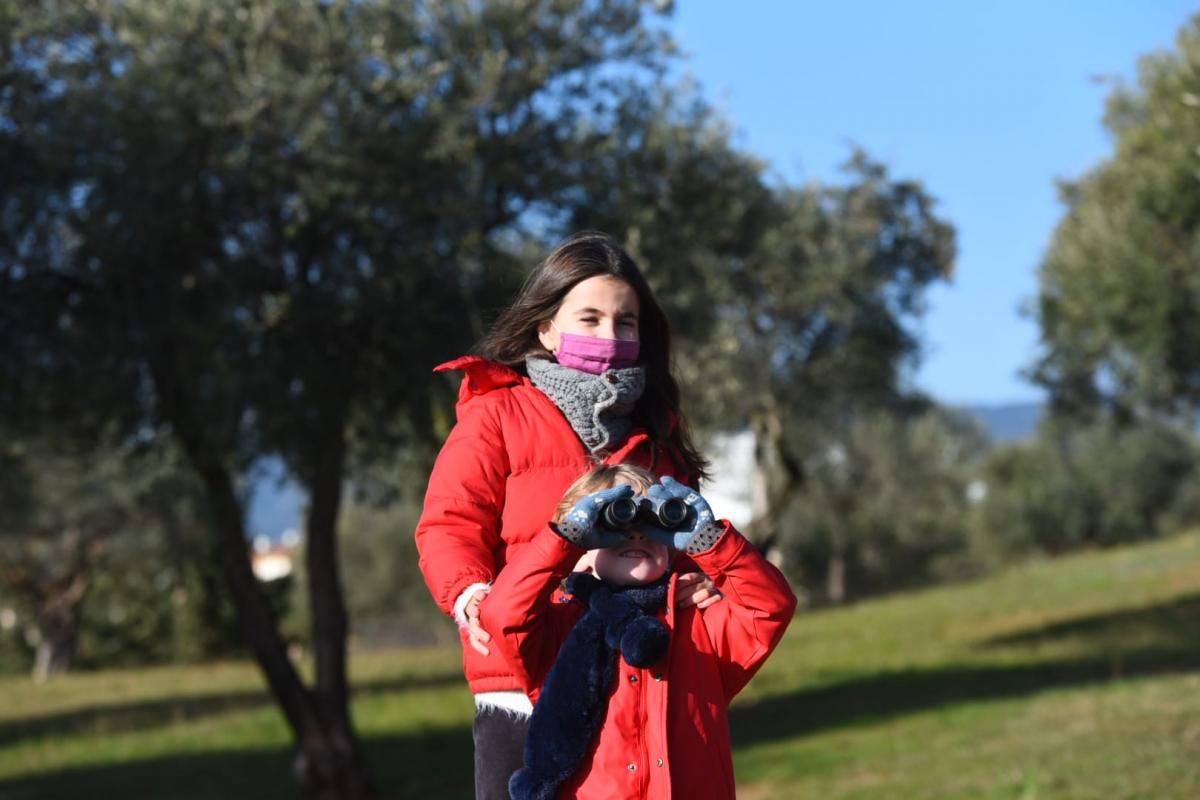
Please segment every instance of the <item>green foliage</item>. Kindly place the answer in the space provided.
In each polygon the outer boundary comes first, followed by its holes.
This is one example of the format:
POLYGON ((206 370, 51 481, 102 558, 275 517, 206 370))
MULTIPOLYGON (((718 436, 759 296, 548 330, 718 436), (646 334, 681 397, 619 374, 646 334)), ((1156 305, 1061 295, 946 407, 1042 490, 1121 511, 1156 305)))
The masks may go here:
MULTIPOLYGON (((407 492, 392 494, 396 486, 378 474, 393 475, 397 471, 395 464, 374 466, 371 478, 358 477, 339 519, 339 553, 351 639, 359 648, 406 647, 457 640, 456 626, 433 603, 420 572, 413 533, 421 510, 420 497, 411 496, 416 486, 423 489, 426 475, 410 478, 407 492)), ((302 557, 296 557, 294 592, 285 598, 281 628, 288 640, 304 645, 311 645, 308 581, 302 557)))
POLYGON ((12 471, 6 476, 4 493, 20 499, 8 508, 0 525, 0 583, 17 602, 27 635, 37 650, 36 674, 41 678, 67 669, 74 654, 79 626, 79 608, 94 582, 97 563, 110 543, 139 524, 139 499, 154 478, 153 469, 130 469, 130 453, 111 446, 89 453, 72 452, 59 441, 11 435, 3 445, 12 471))
MULTIPOLYGON (((90 591, 80 610, 80 624, 75 666, 86 669, 191 662, 243 654, 245 649, 237 629, 232 608, 216 574, 201 576, 201 570, 213 570, 200 559, 179 551, 179 543, 167 542, 160 529, 149 523, 145 529, 117 540, 97 566, 90 591)), ((184 547, 200 549, 206 531, 195 531, 184 547)), ((288 608, 288 594, 277 597, 281 613, 288 608)))
POLYGON ((966 489, 987 446, 982 433, 968 420, 934 409, 907 419, 883 411, 857 417, 839 435, 828 434, 824 449, 808 459, 804 466, 804 482, 783 510, 778 541, 794 579, 816 600, 839 602, 866 594, 920 584, 949 576, 966 545, 966 489))
POLYGON ((176 598, 172 596, 173 576, 166 572, 156 572, 154 563, 142 558, 122 569, 98 571, 87 602, 82 609, 80 637, 77 652, 78 666, 95 668, 147 664, 170 660, 173 641, 171 621, 176 598))
MULTIPOLYGON (((429 367, 467 349, 517 270, 513 253, 543 234, 543 220, 560 211, 592 141, 587 120, 601 118, 660 73, 672 48, 641 0, 407 3, 204 0, 104 0, 84 6, 46 2, 1 11, 0 82, 13 90, 0 92, 0 233, 0 409, 7 419, 55 424, 83 443, 108 425, 124 440, 167 439, 181 450, 205 493, 210 530, 245 632, 293 726, 312 794, 360 795, 367 783, 343 700, 345 616, 337 568, 336 527, 346 466, 385 456, 398 447, 430 443, 444 430, 434 409, 450 400, 447 382, 429 367), (318 671, 315 691, 305 686, 288 654, 270 603, 243 563, 245 510, 233 487, 252 463, 266 455, 280 456, 309 495, 307 579, 318 671)), ((106 588, 140 607, 142 583, 115 581, 106 588)), ((138 642, 162 632, 147 620, 138 642)))
MULTIPOLYGON (((635 126, 646 138, 616 138, 613 154, 590 161, 588 177, 608 191, 590 190, 573 214, 572 223, 611 230, 629 242, 673 320, 678 341, 676 367, 689 410, 702 428, 711 431, 733 429, 767 413, 785 418, 788 430, 801 430, 803 420, 845 410, 847 401, 866 408, 897 403, 920 346, 910 326, 923 310, 923 293, 930 283, 950 276, 954 254, 954 229, 934 212, 935 201, 918 182, 892 179, 883 165, 856 151, 845 166, 845 185, 768 186, 760 163, 732 149, 725 124, 706 107, 686 94, 666 96, 649 121, 635 126), (615 181, 607 170, 628 175, 615 181)), ((792 449, 801 456, 809 449, 801 444, 792 449)))
POLYGON ((730 275, 731 301, 720 305, 720 314, 733 320, 732 341, 725 343, 726 361, 740 363, 745 386, 753 386, 751 411, 784 404, 794 410, 796 416, 842 414, 850 407, 868 409, 897 404, 903 396, 904 381, 919 352, 917 337, 909 327, 924 310, 923 292, 933 282, 950 276, 954 255, 954 229, 934 212, 935 202, 918 182, 892 179, 884 166, 857 151, 845 166, 846 184, 781 190, 779 199, 780 219, 769 230, 743 270, 730 275))
MULTIPOLYGON (((695 96, 680 90, 663 96, 656 105, 640 104, 620 115, 596 156, 585 163, 582 194, 569 223, 613 231, 629 243, 673 321, 675 368, 690 419, 707 434, 749 426, 758 439, 758 468, 768 489, 768 510, 747 531, 763 545, 782 544, 791 501, 808 481, 806 467, 830 446, 829 429, 843 430, 874 414, 896 414, 897 423, 925 404, 904 390, 920 350, 912 325, 923 310, 923 293, 930 283, 950 275, 954 253, 954 229, 934 211, 935 202, 918 182, 892 179, 883 166, 859 151, 848 160, 844 185, 770 186, 760 164, 732 147, 726 124, 695 96)), ((784 555, 807 562, 822 559, 791 536, 784 555)), ((872 534, 897 542, 908 537, 873 526, 872 534)), ((899 570, 879 583, 899 581, 899 570)), ((920 568, 910 580, 922 580, 920 568)))
POLYGON ((982 562, 994 562, 1016 554, 1059 553, 1085 546, 1105 546, 1148 539, 1171 533, 1197 521, 1193 488, 1200 464, 1200 453, 1191 437, 1168 427, 1148 425, 1125 427, 1107 423, 1082 426, 1059 423, 1045 424, 1034 441, 997 449, 982 472, 987 494, 976 510, 974 547, 982 562))
MULTIPOLYGON (((776 198, 764 181, 762 164, 732 147, 730 126, 694 91, 687 86, 650 89, 628 97, 597 134, 593 152, 579 164, 580 185, 568 208, 564 229, 592 228, 610 232, 623 241, 640 264, 671 320, 677 352, 685 355, 676 362, 684 384, 695 364, 686 356, 710 338, 721 316, 720 305, 742 299, 733 294, 732 277, 760 244, 762 236, 779 218, 776 198)), ((701 413, 708 403, 692 400, 690 404, 701 413)))
POLYGON ((434 453, 431 449, 411 448, 395 452, 389 460, 355 470, 339 525, 341 566, 346 577, 345 592, 353 639, 359 646, 373 648, 457 641, 457 628, 434 604, 418 567, 418 556, 413 535, 422 507, 424 492, 434 453))
POLYGON ((422 644, 456 639, 456 626, 435 607, 417 565, 418 560, 413 535, 420 512, 420 505, 405 504, 382 508, 354 504, 347 509, 342 521, 341 547, 346 581, 346 604, 352 620, 352 632, 357 642, 370 647, 422 644))
POLYGON ((6 476, 4 493, 24 497, 24 504, 8 505, 0 531, 0 586, 20 621, 6 645, 8 666, 25 665, 24 647, 18 639, 29 629, 34 646, 61 648, 64 663, 87 667, 194 659, 233 652, 232 615, 207 561, 208 533, 199 490, 174 453, 157 448, 99 443, 89 452, 79 452, 71 442, 50 434, 8 437, 4 455, 13 468, 6 476))
MULTIPOLYGON (((23 631, 19 626, 8 630, 0 630, 0 676, 12 673, 21 673, 28 674, 33 664, 33 652, 24 640, 23 631)), ((0 593, 0 610, 9 609, 15 611, 10 603, 0 593)))
POLYGON ((629 79, 594 75, 609 63, 654 65, 665 45, 642 24, 639 2, 615 3, 413 4, 261 2, 97 3, 84 10, 46 4, 13 21, 4 73, 23 88, 0 105, 0 145, 7 154, 5 184, 21 187, 5 202, 8 249, 0 253, 0 273, 27 308, 17 319, 57 356, 41 369, 61 390, 98 377, 110 392, 89 394, 128 413, 160 416, 241 464, 266 448, 282 450, 303 473, 320 419, 348 415, 364 446, 387 447, 394 421, 429 417, 430 364, 463 351, 473 339, 472 310, 495 302, 492 286, 510 279, 513 263, 502 243, 525 235, 526 215, 558 198, 589 138, 578 133, 582 118, 610 106, 629 79))
POLYGON ((1035 379, 1052 390, 1058 406, 1068 409, 1113 409, 1121 416, 1159 414, 1188 418, 1200 405, 1200 271, 1196 267, 1200 244, 1200 188, 1196 149, 1200 142, 1200 21, 1198 17, 1180 30, 1174 50, 1146 56, 1141 62, 1137 87, 1118 86, 1109 99, 1105 124, 1114 136, 1114 155, 1081 179, 1063 186, 1062 195, 1067 209, 1041 267, 1038 312, 1045 352, 1033 372, 1035 379))
POLYGON ((1165 532, 1181 531, 1200 526, 1200 463, 1194 464, 1186 475, 1180 478, 1170 505, 1160 519, 1160 527, 1165 532))
MULTIPOLYGON (((747 532, 764 546, 778 546, 785 555, 785 566, 815 597, 841 601, 857 594, 928 580, 953 534, 939 521, 918 534, 904 526, 922 527, 921 514, 951 519, 962 495, 947 489, 944 471, 924 487, 915 484, 871 498, 869 492, 901 477, 905 450, 922 447, 907 426, 928 404, 905 390, 920 347, 911 327, 923 309, 922 294, 929 284, 950 274, 954 250, 952 228, 934 213, 934 202, 918 183, 891 179, 883 167, 857 152, 847 165, 845 185, 776 189, 776 215, 753 251, 717 285, 714 316, 706 338, 684 359, 685 390, 701 404, 701 422, 711 429, 737 421, 754 432, 768 508, 747 532), (832 452, 844 452, 850 473, 872 474, 875 483, 840 477, 825 458, 832 452), (920 510, 906 515, 899 495, 910 490, 920 510), (944 493, 951 499, 938 511, 933 510, 944 493), (866 509, 875 501, 889 508, 866 509)), ((940 471, 941 455, 928 452, 931 471, 940 471)))

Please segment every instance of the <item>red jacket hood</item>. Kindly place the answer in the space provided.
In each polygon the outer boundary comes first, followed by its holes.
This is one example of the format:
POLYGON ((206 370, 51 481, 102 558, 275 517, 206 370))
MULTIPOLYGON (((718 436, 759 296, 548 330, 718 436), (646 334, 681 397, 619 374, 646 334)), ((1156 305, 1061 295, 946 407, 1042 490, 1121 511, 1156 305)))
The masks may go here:
POLYGON ((521 384, 524 379, 518 372, 509 367, 476 355, 467 355, 438 365, 432 370, 436 373, 462 370, 464 378, 460 386, 458 404, 462 405, 474 397, 488 393, 494 389, 507 387, 521 384))

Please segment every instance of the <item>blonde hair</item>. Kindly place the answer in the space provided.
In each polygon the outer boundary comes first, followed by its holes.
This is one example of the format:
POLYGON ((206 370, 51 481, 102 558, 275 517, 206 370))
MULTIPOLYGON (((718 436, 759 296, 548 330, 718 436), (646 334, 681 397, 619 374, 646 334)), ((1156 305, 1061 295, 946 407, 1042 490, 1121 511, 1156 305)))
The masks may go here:
POLYGON ((636 493, 643 494, 659 481, 652 473, 642 468, 627 464, 600 465, 576 479, 566 491, 555 511, 553 522, 561 522, 573 506, 582 498, 593 493, 622 484, 631 485, 636 493))

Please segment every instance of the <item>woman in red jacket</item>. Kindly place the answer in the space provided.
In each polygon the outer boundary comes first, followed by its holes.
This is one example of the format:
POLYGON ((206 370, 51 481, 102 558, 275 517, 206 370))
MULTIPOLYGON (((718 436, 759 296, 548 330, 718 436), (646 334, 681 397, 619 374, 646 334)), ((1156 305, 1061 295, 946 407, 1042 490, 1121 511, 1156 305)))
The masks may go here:
POLYGON ((494 645, 507 657, 534 702, 523 767, 511 777, 512 800, 643 798, 731 798, 735 797, 727 707, 778 644, 795 611, 796 600, 783 577, 726 521, 717 521, 704 498, 668 477, 659 484, 646 471, 627 466, 604 466, 587 474, 569 488, 552 523, 510 561, 480 609, 483 623, 495 632, 494 645), (669 551, 686 553, 726 591, 726 600, 706 610, 673 608, 671 597, 676 585, 668 571, 669 551), (635 497, 643 507, 672 501, 687 511, 665 531, 650 511, 638 510, 621 524, 604 517, 621 502, 635 497), (587 551, 591 574, 578 570, 587 551))
MULTIPOLYGON (((695 485, 705 474, 706 463, 689 438, 679 406, 679 389, 671 374, 669 324, 636 263, 614 240, 602 233, 583 233, 564 241, 533 273, 478 347, 478 353, 438 366, 437 371, 463 370, 456 424, 440 452, 431 475, 416 535, 420 568, 436 603, 459 622, 464 651, 464 670, 477 705, 474 728, 476 798, 507 798, 507 779, 519 765, 531 705, 507 662, 489 647, 489 633, 479 620, 479 605, 506 564, 544 528, 565 488, 598 463, 632 463, 695 485)), ((680 578, 680 605, 711 604, 720 598, 711 581, 696 571, 680 578)))

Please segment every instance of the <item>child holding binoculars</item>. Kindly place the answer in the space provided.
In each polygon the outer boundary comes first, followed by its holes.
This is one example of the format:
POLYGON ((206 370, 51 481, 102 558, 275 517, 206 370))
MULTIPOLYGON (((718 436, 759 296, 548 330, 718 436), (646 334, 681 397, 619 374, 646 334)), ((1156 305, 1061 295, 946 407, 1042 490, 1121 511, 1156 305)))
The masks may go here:
POLYGON ((522 766, 508 784, 514 800, 568 798, 735 797, 727 708, 731 699, 744 687, 779 642, 795 611, 796 600, 782 575, 726 520, 718 520, 699 493, 667 477, 659 482, 646 470, 627 465, 605 465, 588 472, 568 488, 552 522, 505 566, 480 609, 481 619, 534 704, 522 766), (669 568, 675 553, 684 553, 712 578, 726 599, 708 608, 677 608, 673 600, 676 578, 669 568))

